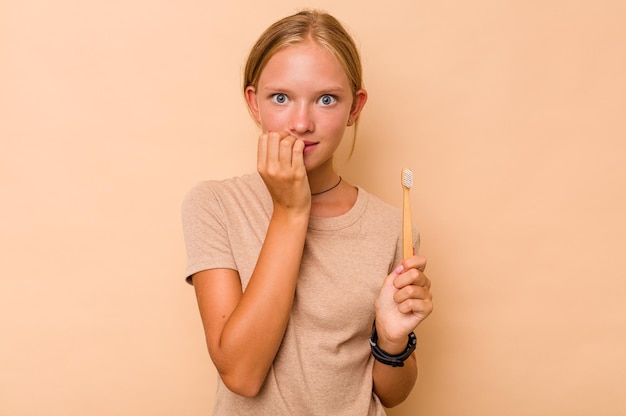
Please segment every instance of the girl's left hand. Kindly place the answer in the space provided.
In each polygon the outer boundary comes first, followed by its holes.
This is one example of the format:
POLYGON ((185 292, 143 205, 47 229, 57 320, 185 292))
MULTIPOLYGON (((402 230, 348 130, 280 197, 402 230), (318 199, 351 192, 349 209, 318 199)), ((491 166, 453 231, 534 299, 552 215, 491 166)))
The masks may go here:
POLYGON ((376 327, 378 333, 379 345, 383 350, 391 354, 402 352, 406 347, 408 335, 431 313, 433 308, 432 297, 430 290, 431 282, 424 273, 426 265, 426 259, 422 256, 416 255, 403 260, 392 273, 386 277, 375 303, 376 327))

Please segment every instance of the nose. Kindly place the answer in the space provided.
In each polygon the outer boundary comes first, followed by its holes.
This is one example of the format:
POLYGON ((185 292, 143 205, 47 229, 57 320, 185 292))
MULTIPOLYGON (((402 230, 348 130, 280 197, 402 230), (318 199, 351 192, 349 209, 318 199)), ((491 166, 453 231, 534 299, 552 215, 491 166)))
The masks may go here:
POLYGON ((289 130, 295 133, 301 134, 313 131, 314 127, 314 119, 312 110, 309 106, 305 105, 296 106, 292 109, 292 113, 290 115, 289 124, 288 126, 289 130))

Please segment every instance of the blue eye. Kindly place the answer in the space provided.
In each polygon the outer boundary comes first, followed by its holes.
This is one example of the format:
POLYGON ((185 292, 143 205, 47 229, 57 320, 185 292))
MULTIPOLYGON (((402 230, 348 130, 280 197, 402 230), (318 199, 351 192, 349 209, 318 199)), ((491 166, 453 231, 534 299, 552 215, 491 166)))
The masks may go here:
POLYGON ((272 100, 277 103, 280 104, 282 104, 286 102, 287 101, 287 97, 285 94, 281 93, 277 93, 272 96, 272 100))
POLYGON ((330 95, 323 95, 319 100, 320 103, 325 106, 331 105, 335 103, 336 102, 336 98, 334 96, 330 95))

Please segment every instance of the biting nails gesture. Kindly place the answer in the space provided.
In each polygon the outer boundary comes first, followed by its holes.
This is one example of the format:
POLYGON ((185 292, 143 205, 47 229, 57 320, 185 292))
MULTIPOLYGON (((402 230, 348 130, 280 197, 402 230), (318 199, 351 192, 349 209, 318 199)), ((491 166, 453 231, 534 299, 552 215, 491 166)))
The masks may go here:
POLYGON ((311 197, 303 155, 304 143, 287 132, 266 132, 259 137, 257 160, 257 169, 261 176, 272 197, 275 208, 283 208, 300 212, 310 210, 311 197))
POLYGON ((402 261, 391 274, 386 277, 375 303, 376 317, 376 327, 378 334, 380 347, 389 353, 401 352, 406 347, 407 337, 431 312, 433 307, 430 289, 431 282, 424 273, 426 265, 426 259, 422 256, 415 255, 402 261))

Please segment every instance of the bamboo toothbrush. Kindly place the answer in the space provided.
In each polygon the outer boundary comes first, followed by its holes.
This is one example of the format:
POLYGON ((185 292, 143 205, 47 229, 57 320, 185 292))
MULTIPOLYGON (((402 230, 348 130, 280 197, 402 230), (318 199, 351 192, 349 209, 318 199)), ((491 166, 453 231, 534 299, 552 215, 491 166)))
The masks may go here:
POLYGON ((402 225, 402 247, 403 259, 413 256, 412 226, 410 202, 410 189, 413 185, 413 173, 410 169, 404 168, 402 170, 402 174, 403 202, 402 225))

